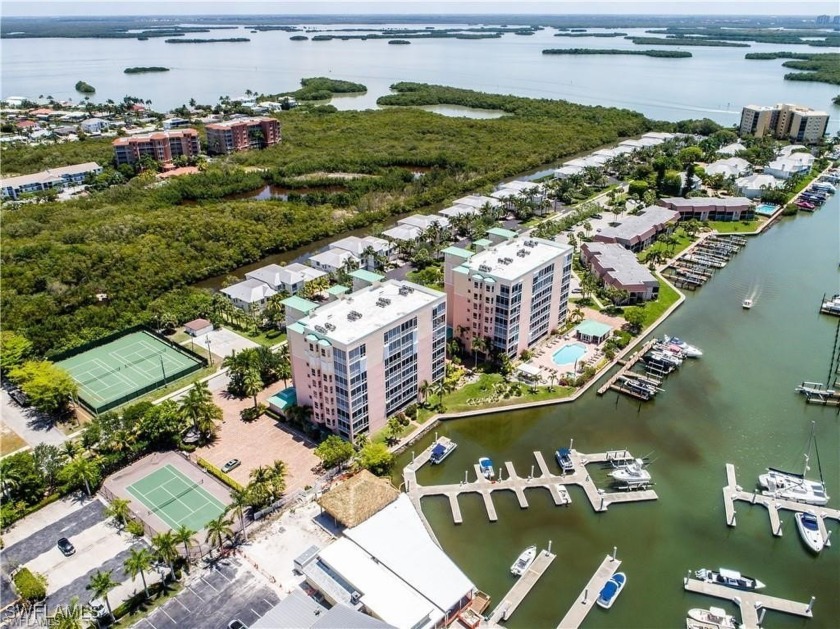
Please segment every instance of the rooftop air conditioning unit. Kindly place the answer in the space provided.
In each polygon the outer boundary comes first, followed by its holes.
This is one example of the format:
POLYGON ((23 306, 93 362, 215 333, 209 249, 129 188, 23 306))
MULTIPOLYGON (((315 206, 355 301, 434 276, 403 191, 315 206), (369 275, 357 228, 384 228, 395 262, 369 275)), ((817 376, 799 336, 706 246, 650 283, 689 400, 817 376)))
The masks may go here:
POLYGON ((316 331, 322 334, 325 334, 327 330, 322 326, 320 325, 315 325, 314 328, 316 331))
POLYGON ((360 601, 361 595, 358 591, 353 591, 351 594, 351 603, 356 603, 360 601))

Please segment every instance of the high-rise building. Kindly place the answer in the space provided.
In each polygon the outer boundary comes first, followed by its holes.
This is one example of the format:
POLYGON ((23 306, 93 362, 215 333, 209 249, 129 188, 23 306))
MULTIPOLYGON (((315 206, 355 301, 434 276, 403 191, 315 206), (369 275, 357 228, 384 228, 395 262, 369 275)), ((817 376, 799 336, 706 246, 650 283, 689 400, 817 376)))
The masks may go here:
POLYGON ((388 280, 367 287, 319 307, 287 327, 293 378, 298 404, 311 406, 313 421, 352 441, 360 433, 375 432, 385 426, 388 418, 417 400, 423 382, 434 383, 443 379, 445 371, 446 320, 446 295, 406 281, 388 280))
POLYGON ((144 154, 161 163, 167 163, 180 156, 192 157, 198 155, 200 150, 198 134, 195 129, 183 129, 181 130, 157 132, 149 134, 118 138, 113 143, 116 165, 131 164, 140 161, 144 154))
POLYGON ((207 153, 212 154, 222 154, 253 149, 259 149, 276 144, 280 141, 280 125, 276 119, 268 117, 244 118, 209 124, 205 127, 207 135, 207 153))
POLYGON ((742 109, 740 132, 741 136, 748 135, 759 137, 771 135, 781 139, 789 139, 797 142, 808 143, 818 142, 825 134, 830 115, 823 111, 817 111, 803 106, 792 104, 778 104, 772 107, 749 105, 742 109))
POLYGON ((494 349, 513 358, 566 321, 573 249, 569 246, 538 238, 516 236, 475 253, 456 247, 445 248, 444 280, 448 299, 447 323, 469 351, 473 350, 477 338, 485 339, 477 352, 487 355, 494 349))

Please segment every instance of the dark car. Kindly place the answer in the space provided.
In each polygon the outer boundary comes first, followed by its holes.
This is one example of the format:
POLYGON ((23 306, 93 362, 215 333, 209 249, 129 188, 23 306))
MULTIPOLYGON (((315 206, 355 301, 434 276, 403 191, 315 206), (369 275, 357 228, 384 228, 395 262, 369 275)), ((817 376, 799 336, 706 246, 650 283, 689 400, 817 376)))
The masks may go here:
POLYGON ((71 542, 64 536, 57 541, 57 545, 60 550, 65 556, 69 556, 75 554, 75 548, 71 542))
POLYGON ((222 472, 227 473, 239 466, 241 463, 239 459, 233 459, 230 460, 221 467, 222 472))
POLYGON ((238 619, 233 619, 228 624, 228 629, 248 629, 247 625, 245 625, 242 621, 238 619))

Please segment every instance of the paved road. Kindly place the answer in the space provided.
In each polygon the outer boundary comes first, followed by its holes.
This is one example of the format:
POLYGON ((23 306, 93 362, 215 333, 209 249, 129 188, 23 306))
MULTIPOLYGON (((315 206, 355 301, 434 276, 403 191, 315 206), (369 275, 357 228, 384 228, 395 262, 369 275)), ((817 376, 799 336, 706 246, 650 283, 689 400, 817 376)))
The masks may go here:
POLYGON ((33 446, 43 443, 59 445, 69 438, 54 427, 51 421, 43 419, 30 408, 23 408, 13 401, 5 389, 0 389, 0 416, 3 422, 23 439, 28 445, 33 446))
POLYGON ((280 601, 279 596, 238 560, 224 560, 227 565, 219 564, 214 568, 194 568, 183 591, 176 597, 155 610, 145 619, 136 624, 137 629, 226 629, 230 620, 239 619, 248 627, 280 601))

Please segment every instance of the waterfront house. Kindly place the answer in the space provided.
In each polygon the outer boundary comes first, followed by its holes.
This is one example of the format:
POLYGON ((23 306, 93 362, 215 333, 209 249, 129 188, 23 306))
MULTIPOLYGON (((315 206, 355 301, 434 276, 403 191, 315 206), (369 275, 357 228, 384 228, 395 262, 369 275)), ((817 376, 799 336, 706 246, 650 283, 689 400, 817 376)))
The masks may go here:
POLYGON ((749 176, 740 178, 736 180, 735 184, 740 194, 749 199, 754 199, 760 197, 765 190, 772 190, 782 186, 784 182, 768 174, 754 174, 749 176))
POLYGON ((293 263, 286 266, 271 264, 249 272, 245 274, 246 279, 255 279, 263 282, 278 292, 285 292, 291 295, 296 295, 307 283, 327 275, 325 272, 299 263, 293 263))
POLYGON ((810 172, 812 166, 815 160, 814 156, 809 153, 792 153, 792 154, 778 158, 772 161, 764 167, 764 173, 780 179, 786 180, 796 175, 804 175, 810 172))
POLYGON ((664 207, 679 212, 680 220, 719 221, 727 221, 750 220, 755 217, 753 204, 749 198, 743 197, 716 198, 708 197, 693 197, 687 198, 677 197, 661 198, 658 203, 664 207))
POLYGON ((309 257, 308 261, 310 265, 327 273, 332 273, 344 268, 348 264, 354 268, 359 268, 361 262, 359 258, 350 252, 343 249, 327 249, 327 250, 309 257))
POLYGON ((80 164, 51 169, 28 175, 0 179, 0 188, 2 188, 2 197, 17 200, 20 195, 56 188, 61 189, 67 186, 73 186, 82 185, 87 177, 97 175, 102 172, 102 167, 94 162, 80 164))
POLYGON ((384 239, 372 236, 366 236, 362 238, 354 236, 349 236, 336 241, 328 245, 332 249, 339 249, 348 251, 360 260, 363 268, 374 271, 377 267, 377 256, 386 261, 390 260, 393 246, 390 242, 384 239))
POLYGON ((247 279, 243 281, 221 289, 220 292, 228 297, 235 307, 247 312, 260 311, 264 309, 269 298, 278 292, 262 281, 254 279, 247 279))
POLYGON ((705 167, 705 173, 710 176, 719 174, 728 177, 737 178, 749 174, 752 170, 752 166, 747 160, 736 157, 724 158, 711 163, 705 167))
POLYGON ((576 175, 581 174, 583 170, 583 166, 573 166, 565 164, 559 168, 554 170, 553 173, 554 177, 560 179, 565 179, 572 176, 576 175))
POLYGON ((415 227, 424 232, 436 225, 440 228, 444 229, 449 226, 449 219, 443 216, 415 214, 397 221, 397 224, 405 226, 415 227))
POLYGON ((738 153, 746 150, 746 146, 739 142, 735 142, 718 149, 717 153, 723 155, 734 156, 738 153))
POLYGON ((422 234, 422 230, 419 228, 414 226, 398 224, 391 228, 384 230, 382 233, 386 238, 396 243, 409 243, 417 241, 422 234))
POLYGON ((658 298, 659 292, 659 282, 647 268, 637 260, 636 255, 619 244, 611 243, 590 242, 581 244, 580 259, 584 265, 607 286, 628 292, 628 298, 624 303, 638 303, 658 298))
POLYGON ((592 235, 595 242, 617 243, 634 252, 638 252, 650 245, 661 234, 667 234, 673 230, 680 218, 679 212, 657 206, 649 206, 636 215, 630 215, 621 218, 620 222, 613 223, 592 235))
POLYGON ((96 117, 84 120, 80 123, 80 127, 83 132, 92 135, 98 135, 108 128, 108 121, 101 118, 94 118, 96 117))

